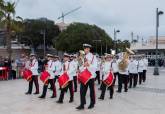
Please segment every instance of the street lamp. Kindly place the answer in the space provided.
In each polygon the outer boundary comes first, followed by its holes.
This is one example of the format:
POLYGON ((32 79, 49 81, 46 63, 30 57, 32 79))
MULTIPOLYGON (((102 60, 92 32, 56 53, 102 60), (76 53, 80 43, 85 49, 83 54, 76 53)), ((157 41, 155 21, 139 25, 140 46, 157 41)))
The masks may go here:
POLYGON ((114 40, 115 42, 114 47, 116 54, 117 52, 117 33, 120 33, 120 30, 115 30, 114 28, 114 40))
POLYGON ((156 55, 155 62, 155 66, 153 75, 159 75, 158 61, 158 36, 159 22, 159 16, 162 15, 163 15, 163 11, 159 11, 158 7, 156 10, 156 47, 155 51, 156 55))
MULTIPOLYGON (((93 42, 96 42, 96 54, 97 52, 97 42, 100 42, 101 44, 101 40, 93 40, 93 42)), ((101 50, 101 56, 102 54, 102 43, 100 48, 101 50)))
POLYGON ((46 55, 46 45, 45 47, 46 43, 45 45, 46 40, 45 42, 46 36, 46 30, 45 29, 41 31, 42 36, 43 35, 44 47, 44 58, 46 55))

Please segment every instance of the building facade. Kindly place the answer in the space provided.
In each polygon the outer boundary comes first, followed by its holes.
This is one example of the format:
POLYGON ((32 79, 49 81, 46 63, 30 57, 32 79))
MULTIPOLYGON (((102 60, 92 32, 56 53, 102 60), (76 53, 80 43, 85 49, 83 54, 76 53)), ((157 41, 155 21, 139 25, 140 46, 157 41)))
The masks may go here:
MULTIPOLYGON (((149 61, 151 65, 154 65, 155 64, 156 52, 156 37, 152 36, 151 36, 148 41, 139 43, 140 42, 135 43, 131 43, 131 48, 130 46, 131 50, 133 50, 135 53, 140 54, 145 54, 149 61)), ((165 36, 160 36, 158 39, 158 57, 159 63, 160 65, 164 65, 165 64, 164 60, 165 62, 165 36)))

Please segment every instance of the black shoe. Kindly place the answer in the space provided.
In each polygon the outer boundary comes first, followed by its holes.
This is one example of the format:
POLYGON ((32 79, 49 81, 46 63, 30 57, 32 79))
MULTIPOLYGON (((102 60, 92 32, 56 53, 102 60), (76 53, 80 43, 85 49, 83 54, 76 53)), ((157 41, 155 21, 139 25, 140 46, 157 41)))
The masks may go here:
POLYGON ((77 92, 77 90, 73 91, 76 92, 77 92))
POLYGON ((104 100, 104 98, 100 97, 97 99, 104 100))
POLYGON ((118 90, 116 92, 120 93, 122 92, 118 90))
POLYGON ((61 104, 64 102, 59 100, 55 103, 61 104))
POLYGON ((42 96, 37 97, 43 99, 46 97, 44 96, 40 95, 42 96))
POLYGON ((71 99, 70 98, 69 103, 71 103, 75 100, 71 99))
POLYGON ((111 97, 110 95, 110 99, 113 99, 112 95, 111 97))
POLYGON ((56 96, 52 96, 49 98, 56 98, 56 96))
POLYGON ((94 104, 90 104, 88 107, 88 109, 90 109, 94 108, 94 104))
POLYGON ((84 108, 85 107, 81 105, 75 108, 78 110, 83 110, 84 108))
POLYGON ((128 92, 128 90, 123 91, 126 92, 128 92))
POLYGON ((35 95, 39 94, 39 92, 34 92, 36 93, 32 93, 35 95))
POLYGON ((131 86, 128 88, 133 88, 131 86))
POLYGON ((32 94, 29 92, 24 93, 27 95, 28 95, 32 94))

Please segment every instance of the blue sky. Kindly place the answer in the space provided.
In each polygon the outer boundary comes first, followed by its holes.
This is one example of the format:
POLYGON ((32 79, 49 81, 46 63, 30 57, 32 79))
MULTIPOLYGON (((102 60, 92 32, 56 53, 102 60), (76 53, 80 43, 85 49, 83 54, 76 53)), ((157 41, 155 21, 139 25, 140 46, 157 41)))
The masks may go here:
MULTIPOLYGON (((61 15, 61 11, 66 12, 75 8, 79 6, 83 7, 79 10, 69 15, 65 18, 65 22, 83 22, 91 24, 95 24, 99 26, 104 29, 109 35, 113 37, 113 32, 114 28, 119 29, 121 32, 117 35, 118 39, 126 39, 130 40, 131 38, 131 32, 134 32, 135 37, 137 35, 146 39, 150 36, 156 35, 155 34, 155 23, 156 19, 155 17, 156 13, 156 9, 157 7, 165 12, 165 0, 20 0, 16 8, 17 14, 18 15, 23 17, 24 18, 33 18, 46 17, 55 21, 56 22, 60 22, 61 20, 56 21, 58 20, 56 19, 61 15)), ((165 14, 160 17, 160 34, 161 36, 165 36, 165 14)))

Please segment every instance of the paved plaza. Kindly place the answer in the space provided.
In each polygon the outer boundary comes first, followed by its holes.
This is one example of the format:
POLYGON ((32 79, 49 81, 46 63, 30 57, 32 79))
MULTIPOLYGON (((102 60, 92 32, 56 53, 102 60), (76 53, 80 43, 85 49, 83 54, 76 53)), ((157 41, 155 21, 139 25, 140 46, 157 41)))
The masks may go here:
MULTIPOLYGON (((141 85, 134 89, 129 89, 128 93, 124 92, 120 94, 115 92, 113 101, 109 99, 108 91, 104 101, 101 101, 97 99, 96 107, 94 109, 90 110, 86 109, 82 111, 78 111, 74 108, 79 105, 79 92, 75 94, 75 99, 74 103, 71 104, 67 101, 69 101, 69 94, 65 95, 65 97, 64 104, 56 104, 57 98, 51 99, 50 97, 52 93, 51 91, 47 91, 47 98, 42 100, 38 98, 38 95, 25 95, 25 93, 27 89, 28 84, 25 80, 19 79, 21 80, 9 81, 0 81, 0 114, 164 114, 165 112, 165 107, 164 109, 165 103, 165 69, 161 68, 160 71, 160 76, 154 76, 152 75, 153 71, 153 68, 149 68, 147 75, 147 81, 146 83, 141 85)), ((98 98, 101 92, 96 89, 97 97, 98 98)), ((42 83, 40 82, 41 87, 40 88, 41 92, 42 90, 42 83)), ((89 92, 87 95, 87 99, 89 99, 89 92)), ((89 104, 89 101, 86 106, 86 108, 89 104)), ((59 90, 58 92, 58 98, 59 96, 59 90)), ((97 84, 97 88, 99 87, 97 84)))

